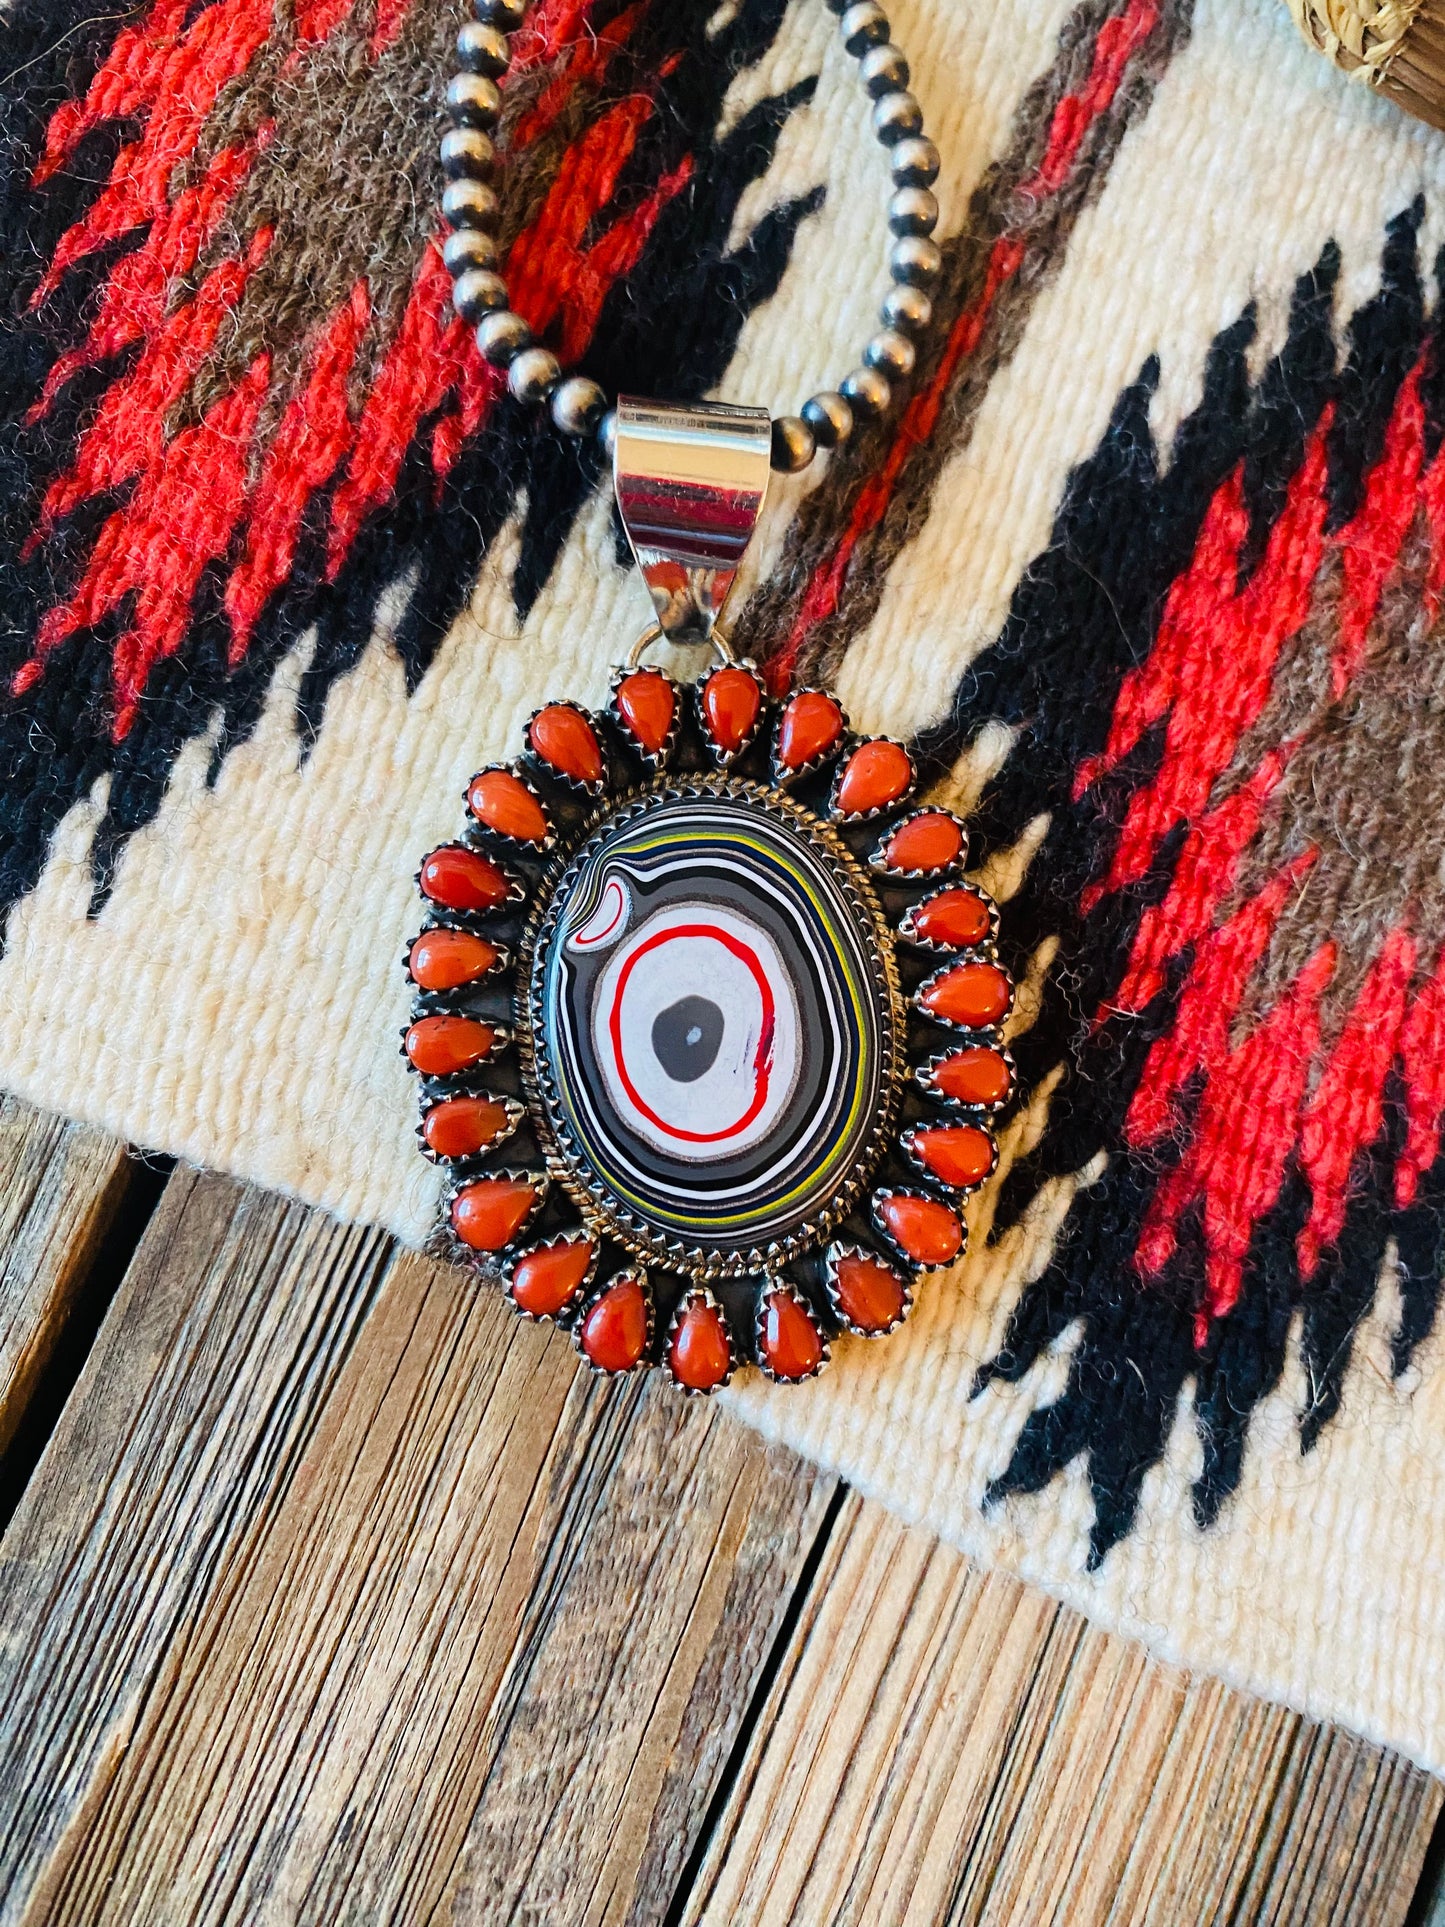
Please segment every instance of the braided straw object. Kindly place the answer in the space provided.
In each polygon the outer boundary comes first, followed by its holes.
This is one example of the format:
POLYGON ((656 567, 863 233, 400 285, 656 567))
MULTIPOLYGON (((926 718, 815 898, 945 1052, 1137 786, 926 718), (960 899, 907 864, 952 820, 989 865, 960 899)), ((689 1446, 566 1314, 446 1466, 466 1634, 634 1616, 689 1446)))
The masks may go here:
POLYGON ((1445 127, 1445 0, 1286 0, 1295 21, 1308 42, 1354 80, 1385 93, 1411 113, 1437 127, 1445 127))

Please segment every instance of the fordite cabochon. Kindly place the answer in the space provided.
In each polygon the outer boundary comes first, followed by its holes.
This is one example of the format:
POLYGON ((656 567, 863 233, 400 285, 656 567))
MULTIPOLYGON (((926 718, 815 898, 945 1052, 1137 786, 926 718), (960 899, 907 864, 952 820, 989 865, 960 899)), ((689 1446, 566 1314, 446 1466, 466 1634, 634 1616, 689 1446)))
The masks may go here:
POLYGON ((751 410, 663 410, 623 403, 617 439, 618 495, 661 620, 615 677, 605 713, 557 701, 533 715, 517 762, 480 771, 469 786, 463 834, 426 857, 418 878, 429 921, 406 955, 417 1002, 403 1048, 422 1081, 421 1149, 449 1171, 441 1234, 451 1254, 498 1276, 521 1314, 563 1322, 592 1366, 609 1374, 659 1362, 685 1391, 712 1391, 750 1361, 781 1382, 814 1376, 839 1329, 881 1336, 906 1316, 919 1272, 954 1262, 966 1243, 961 1200, 995 1168, 990 1120, 1010 1099, 1014 1071, 999 1038, 1013 988, 995 956, 995 906, 964 878, 966 831, 949 812, 917 805, 913 762, 901 744, 856 736, 832 693, 809 688, 773 702, 751 664, 733 661, 713 625, 767 480, 751 410), (688 437, 740 445, 724 514, 704 488, 658 506, 674 414, 688 437), (691 689, 645 659, 661 634, 710 635, 720 661, 691 689))

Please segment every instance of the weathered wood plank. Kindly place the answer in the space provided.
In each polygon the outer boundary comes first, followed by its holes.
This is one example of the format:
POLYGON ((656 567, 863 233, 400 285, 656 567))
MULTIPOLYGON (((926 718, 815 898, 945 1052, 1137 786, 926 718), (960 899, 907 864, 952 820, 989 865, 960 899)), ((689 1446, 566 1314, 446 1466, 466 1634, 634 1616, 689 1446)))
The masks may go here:
POLYGON ((173 1180, 0 1556, 0 1919, 52 1922, 406 1921, 445 1907, 491 1921, 490 1893, 588 1895, 584 1917, 615 1918, 665 1887, 687 1854, 833 1482, 765 1449, 715 1409, 679 1403, 637 1383, 603 1388, 578 1377, 568 1344, 517 1322, 496 1296, 366 1234, 222 1181, 186 1175, 173 1180))
POLYGON ((1217 1920, 1289 1923, 1402 1922, 1442 1799, 1437 1785, 1379 1749, 1158 1664, 1011 1580, 974 1571, 959 1557, 850 1496, 764 1706, 682 1918, 711 1927, 803 1923, 1069 1923, 1069 1927, 1217 1920))
POLYGON ((133 1168, 123 1145, 109 1135, 42 1113, 10 1097, 0 1098, 0 1454, 9 1446, 84 1286, 92 1260, 128 1188, 133 1168))

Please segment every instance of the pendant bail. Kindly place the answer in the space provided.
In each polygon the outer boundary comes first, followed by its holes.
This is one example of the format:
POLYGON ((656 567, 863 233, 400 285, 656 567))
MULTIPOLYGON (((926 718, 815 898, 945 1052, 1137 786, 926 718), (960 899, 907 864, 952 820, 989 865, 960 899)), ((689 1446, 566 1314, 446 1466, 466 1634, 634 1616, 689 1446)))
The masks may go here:
POLYGON ((672 405, 621 396, 616 411, 614 482, 622 523, 649 590, 660 627, 670 641, 705 642, 711 638, 762 507, 770 473, 771 421, 767 409, 708 404, 672 405))

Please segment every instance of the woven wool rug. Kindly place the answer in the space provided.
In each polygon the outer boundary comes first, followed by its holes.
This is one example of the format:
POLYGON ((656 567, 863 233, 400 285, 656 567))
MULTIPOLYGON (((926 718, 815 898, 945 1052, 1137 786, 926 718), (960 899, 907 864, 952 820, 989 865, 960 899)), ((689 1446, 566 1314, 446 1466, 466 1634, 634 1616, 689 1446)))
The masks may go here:
MULTIPOLYGON (((1023 993, 1013 1041, 1025 1090, 961 1268, 928 1284, 912 1325, 882 1348, 842 1342, 829 1376, 792 1392, 741 1380, 733 1409, 981 1559, 1005 1565, 1161 1652, 1445 1766, 1445 1367, 1439 1330, 1445 1108, 1445 635, 1445 368, 1436 254, 1445 240, 1445 143, 1297 46, 1281 0, 894 0, 894 20, 942 151, 946 272, 921 379, 908 406, 847 459, 776 486, 742 595, 738 637, 777 677, 835 678, 856 724, 913 738, 939 796, 971 815, 1023 993)), ((597 701, 645 606, 617 548, 600 468, 514 411, 450 314, 435 237, 436 132, 458 0, 12 0, 5 19, 0 381, 1 1082, 35 1101, 421 1240, 436 1203, 397 1046, 417 854, 454 830, 461 787, 548 692, 597 701)), ((884 159, 866 137, 834 21, 818 0, 542 0, 511 95, 507 212, 515 301, 564 356, 614 389, 794 405, 848 366, 882 290, 884 159)))

